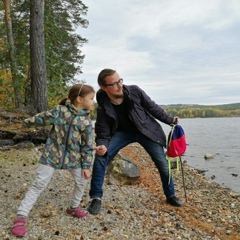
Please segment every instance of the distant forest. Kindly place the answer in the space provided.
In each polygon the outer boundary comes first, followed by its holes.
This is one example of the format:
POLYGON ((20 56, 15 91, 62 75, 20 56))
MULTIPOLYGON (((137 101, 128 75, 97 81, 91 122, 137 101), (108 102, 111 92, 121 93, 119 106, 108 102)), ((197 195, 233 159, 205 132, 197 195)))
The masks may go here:
POLYGON ((182 104, 164 105, 160 105, 167 113, 174 116, 178 116, 181 118, 197 118, 197 117, 201 118, 222 117, 240 117, 240 103, 231 103, 233 104, 213 105, 207 105, 187 104, 182 104))

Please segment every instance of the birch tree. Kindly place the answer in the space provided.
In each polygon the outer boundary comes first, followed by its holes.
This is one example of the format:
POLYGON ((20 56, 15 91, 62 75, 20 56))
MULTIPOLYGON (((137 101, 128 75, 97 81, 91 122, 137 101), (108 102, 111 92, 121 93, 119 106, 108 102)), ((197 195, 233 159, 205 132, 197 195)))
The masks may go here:
POLYGON ((15 100, 15 107, 17 108, 22 107, 22 103, 20 87, 20 82, 18 81, 17 66, 16 60, 15 57, 15 49, 13 35, 12 26, 11 15, 10 0, 4 0, 5 14, 5 18, 7 33, 7 37, 9 53, 10 62, 11 68, 11 72, 13 85, 15 100))

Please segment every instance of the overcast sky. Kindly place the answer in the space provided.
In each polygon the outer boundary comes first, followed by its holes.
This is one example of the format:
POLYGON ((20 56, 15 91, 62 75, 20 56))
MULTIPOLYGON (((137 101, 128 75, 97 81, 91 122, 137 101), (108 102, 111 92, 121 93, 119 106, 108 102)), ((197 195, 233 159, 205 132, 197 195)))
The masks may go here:
POLYGON ((81 36, 87 38, 89 42, 83 46, 82 50, 85 55, 85 59, 82 65, 83 74, 78 76, 79 80, 84 80, 98 91, 97 75, 104 68, 114 68, 127 85, 135 84, 142 88, 157 104, 202 104, 206 105, 213 104, 223 104, 240 102, 240 0, 132 0, 85 0, 84 2, 89 8, 87 18, 89 22, 88 29, 78 29, 81 36))

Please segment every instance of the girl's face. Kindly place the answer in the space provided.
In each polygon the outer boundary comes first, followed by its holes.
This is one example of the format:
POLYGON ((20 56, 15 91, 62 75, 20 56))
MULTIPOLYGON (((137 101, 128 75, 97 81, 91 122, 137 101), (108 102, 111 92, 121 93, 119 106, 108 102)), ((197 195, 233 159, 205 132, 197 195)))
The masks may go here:
POLYGON ((80 106, 78 106, 82 109, 91 110, 94 108, 95 101, 94 100, 95 93, 93 92, 90 93, 86 95, 87 96, 82 97, 79 96, 80 99, 81 97, 80 101, 80 106))

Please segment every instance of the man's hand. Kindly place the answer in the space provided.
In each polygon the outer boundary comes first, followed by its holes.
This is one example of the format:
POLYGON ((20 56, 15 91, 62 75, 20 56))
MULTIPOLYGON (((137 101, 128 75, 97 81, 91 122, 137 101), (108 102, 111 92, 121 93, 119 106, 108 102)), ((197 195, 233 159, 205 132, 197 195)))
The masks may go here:
POLYGON ((107 149, 104 145, 100 145, 94 148, 94 149, 98 155, 103 156, 107 151, 107 149))
POLYGON ((175 116, 173 120, 173 123, 176 124, 179 122, 179 117, 177 116, 175 116))

